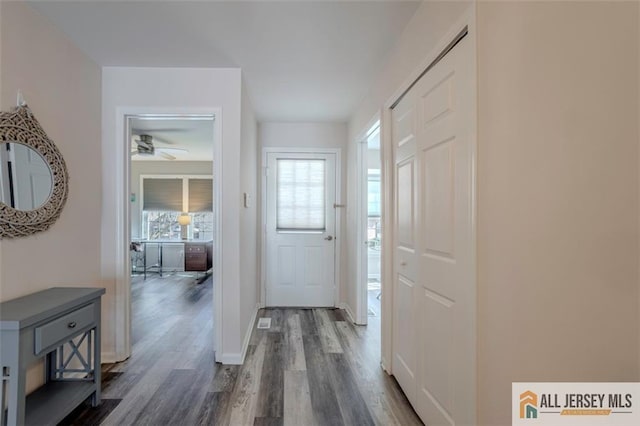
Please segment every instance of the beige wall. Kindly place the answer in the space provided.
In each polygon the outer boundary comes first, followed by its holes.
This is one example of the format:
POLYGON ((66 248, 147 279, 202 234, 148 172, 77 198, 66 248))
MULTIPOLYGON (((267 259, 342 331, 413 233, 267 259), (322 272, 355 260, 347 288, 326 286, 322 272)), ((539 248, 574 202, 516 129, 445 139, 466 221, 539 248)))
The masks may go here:
POLYGON ((352 116, 349 122, 349 144, 355 143, 355 138, 364 131, 372 118, 379 113, 385 102, 406 82, 412 79, 411 74, 418 69, 437 46, 443 37, 468 9, 472 1, 431 1, 424 1, 416 11, 390 55, 386 64, 381 70, 373 85, 352 116))
POLYGON ((638 252, 638 3, 478 2, 479 126, 478 171, 478 311, 479 421, 486 425, 510 424, 510 398, 512 381, 639 381, 638 252))
POLYGON ((15 107, 18 88, 22 91, 27 102, 46 132, 55 142, 64 157, 70 175, 68 200, 59 220, 48 231, 25 238, 2 241, 2 257, 0 261, 0 300, 7 300, 54 286, 100 286, 101 160, 100 136, 101 130, 101 70, 64 36, 65 35, 23 2, 0 2, 1 30, 0 41, 1 45, 0 96, 2 111, 8 111, 15 107))
POLYGON ((257 124, 250 99, 243 82, 242 89, 241 124, 240 173, 240 197, 239 201, 242 205, 240 213, 240 309, 240 331, 244 333, 245 343, 250 336, 252 329, 250 322, 255 312, 259 299, 258 273, 259 269, 258 248, 259 238, 257 194, 257 178, 259 164, 258 155, 257 124), (248 207, 244 205, 244 196, 245 192, 249 197, 248 207))
POLYGON ((70 177, 69 197, 59 220, 50 230, 31 237, 4 241, 1 273, 3 285, 0 292, 0 299, 4 300, 13 298, 55 285, 98 285, 100 274, 99 260, 101 163, 100 158, 100 68, 85 56, 58 30, 23 2, 2 2, 2 45, 1 95, 2 111, 8 111, 15 107, 16 93, 20 89, 36 117, 59 148, 66 162, 70 177))

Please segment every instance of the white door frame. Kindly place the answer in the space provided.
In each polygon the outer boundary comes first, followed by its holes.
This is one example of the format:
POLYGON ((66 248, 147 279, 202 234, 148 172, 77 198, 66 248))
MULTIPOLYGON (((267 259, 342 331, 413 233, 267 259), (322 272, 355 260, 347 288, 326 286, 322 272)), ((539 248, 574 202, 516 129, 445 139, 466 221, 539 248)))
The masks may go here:
MULTIPOLYGON (((356 139, 357 159, 356 186, 356 198, 357 202, 356 209, 356 290, 357 294, 355 312, 355 323, 359 325, 367 325, 368 321, 368 248, 366 250, 368 213, 368 171, 367 164, 368 152, 367 139, 371 132, 371 130, 376 124, 381 125, 380 118, 377 114, 367 125, 356 139)), ((382 177, 382 166, 381 168, 381 188, 382 196, 384 196, 382 177)), ((384 257, 384 251, 381 251, 381 265, 384 257)), ((383 276, 381 270, 381 286, 384 286, 383 281, 383 276)), ((382 152, 382 140, 381 142, 381 154, 382 152)), ((380 209, 384 210, 382 204, 380 209)), ((382 214, 382 220, 384 220, 384 215, 382 214)))
MULTIPOLYGON (((393 229, 393 208, 395 201, 394 180, 393 175, 395 159, 393 153, 391 126, 392 121, 391 108, 396 102, 419 78, 425 70, 440 54, 460 32, 466 25, 468 29, 467 40, 471 45, 471 56, 469 64, 473 78, 473 86, 476 90, 469 96, 476 112, 469 126, 469 135, 471 148, 472 178, 471 187, 472 195, 470 216, 473 218, 471 243, 474 262, 469 267, 468 275, 474 277, 473 289, 477 288, 476 220, 477 216, 477 53, 476 6, 474 2, 469 7, 468 11, 458 20, 438 42, 422 62, 413 71, 387 100, 381 112, 381 154, 382 160, 381 179, 383 195, 383 232, 393 229)), ((387 286, 382 284, 382 310, 381 363, 384 370, 393 375, 391 359, 393 351, 392 343, 393 318, 393 285, 387 286)), ((393 238, 383 238, 382 245, 382 282, 392 283, 394 274, 394 261, 393 238)), ((477 396, 468 409, 475 413, 477 396)), ((470 367, 477 381, 477 364, 470 367)), ((478 317, 475 311, 472 316, 478 317)))
MULTIPOLYGON (((266 178, 267 158, 269 153, 300 153, 335 154, 336 163, 335 164, 336 204, 341 205, 341 191, 342 185, 341 176, 342 172, 341 153, 341 148, 313 148, 277 147, 267 147, 262 149, 262 159, 260 175, 261 177, 261 234, 261 277, 260 306, 264 307, 266 303, 266 256, 267 204, 267 185, 266 178)), ((341 247, 342 243, 341 226, 342 221, 340 208, 335 208, 335 234, 334 277, 335 286, 334 297, 334 306, 338 306, 341 285, 340 280, 341 247)))
POLYGON ((389 234, 394 228, 395 179, 394 181, 395 159, 392 143, 391 122, 392 124, 391 107, 392 103, 388 102, 381 112, 380 127, 381 169, 381 180, 382 202, 381 210, 382 216, 382 228, 383 236, 381 246, 381 366, 387 373, 392 374, 392 355, 393 351, 392 342, 394 294, 393 290, 394 258, 393 254, 394 248, 393 244, 394 238, 389 234))
POLYGON ((131 224, 130 191, 131 167, 131 158, 130 118, 162 116, 167 118, 184 119, 196 116, 210 116, 213 120, 213 185, 214 189, 213 200, 214 229, 213 248, 213 280, 216 285, 213 286, 214 346, 217 361, 221 353, 222 331, 222 308, 223 304, 221 283, 222 275, 221 248, 221 220, 220 209, 223 189, 221 180, 223 160, 222 155, 222 108, 193 108, 117 107, 116 112, 116 134, 118 138, 110 149, 115 150, 116 165, 114 164, 116 187, 116 203, 114 210, 116 216, 115 297, 115 317, 114 321, 115 341, 115 361, 122 361, 131 356, 132 347, 131 338, 131 291, 129 243, 131 239, 130 228, 131 224))

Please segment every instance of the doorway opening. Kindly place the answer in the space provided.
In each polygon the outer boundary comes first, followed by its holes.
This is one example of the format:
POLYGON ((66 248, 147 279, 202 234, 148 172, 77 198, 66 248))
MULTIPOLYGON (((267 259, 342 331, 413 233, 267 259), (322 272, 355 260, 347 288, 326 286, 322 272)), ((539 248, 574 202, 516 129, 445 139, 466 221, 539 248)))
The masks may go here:
POLYGON ((381 266, 382 252, 382 201, 381 168, 380 122, 376 120, 366 131, 360 140, 358 152, 358 180, 359 208, 358 220, 359 248, 359 265, 358 282, 360 307, 358 315, 358 324, 368 324, 372 319, 379 323, 381 314, 382 282, 381 266))
POLYGON ((159 347, 153 341, 162 338, 164 343, 185 349, 185 356, 214 358, 215 327, 214 320, 213 260, 217 205, 214 196, 214 115, 187 115, 143 114, 125 116, 129 164, 128 170, 129 208, 128 220, 129 242, 128 292, 130 299, 130 353, 142 357, 160 355, 147 352, 149 348, 159 347))

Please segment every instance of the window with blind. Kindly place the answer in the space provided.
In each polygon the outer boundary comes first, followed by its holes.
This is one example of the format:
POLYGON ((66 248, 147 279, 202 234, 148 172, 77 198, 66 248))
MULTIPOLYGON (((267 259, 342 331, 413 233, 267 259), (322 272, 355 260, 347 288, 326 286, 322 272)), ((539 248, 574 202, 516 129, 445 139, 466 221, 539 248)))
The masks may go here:
POLYGON ((178 218, 182 212, 188 212, 191 217, 191 224, 188 228, 190 239, 210 240, 213 236, 213 187, 211 178, 199 176, 182 176, 180 177, 142 177, 142 230, 144 238, 151 239, 177 240, 181 239, 181 228, 178 222, 178 218))
POLYGON ((213 212, 213 203, 212 196, 213 192, 212 179, 189 178, 188 183, 188 212, 213 212))
POLYGON ((311 159, 278 159, 276 174, 276 210, 277 230, 282 231, 325 231, 325 160, 311 159))
POLYGON ((381 197, 380 174, 380 169, 368 169, 368 192, 367 196, 368 202, 368 217, 381 217, 381 197))
POLYGON ((181 212, 183 204, 183 178, 143 178, 143 210, 148 211, 173 211, 181 212))

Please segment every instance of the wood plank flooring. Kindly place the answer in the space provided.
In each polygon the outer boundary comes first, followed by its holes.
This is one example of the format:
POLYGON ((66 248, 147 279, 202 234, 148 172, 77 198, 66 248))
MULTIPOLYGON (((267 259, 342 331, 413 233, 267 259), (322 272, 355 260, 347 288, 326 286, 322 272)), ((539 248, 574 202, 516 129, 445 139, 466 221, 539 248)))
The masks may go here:
POLYGON ((270 317, 273 323, 268 331, 254 329, 244 364, 240 366, 220 365, 213 361, 212 332, 212 278, 198 285, 190 277, 174 275, 143 280, 136 277, 132 285, 133 321, 133 355, 128 361, 103 366, 103 404, 99 407, 82 406, 68 416, 60 425, 293 425, 422 425, 396 382, 380 369, 380 317, 370 317, 368 327, 354 326, 340 309, 262 309, 257 317, 270 317))

